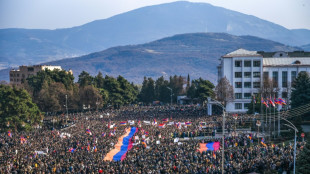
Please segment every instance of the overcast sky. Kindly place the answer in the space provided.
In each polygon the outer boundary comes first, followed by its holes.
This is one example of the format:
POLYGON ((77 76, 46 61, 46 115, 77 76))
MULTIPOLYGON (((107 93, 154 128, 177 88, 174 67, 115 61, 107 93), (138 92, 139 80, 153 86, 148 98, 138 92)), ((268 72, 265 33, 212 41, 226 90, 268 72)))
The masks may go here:
MULTIPOLYGON (((135 9, 140 7, 176 1, 177 0, 0 0, 0 28, 26 28, 47 29, 66 28, 81 25, 95 20, 108 18, 114 15, 135 9)), ((301 28, 310 29, 310 0, 188 0, 194 2, 206 2, 216 6, 222 7, 258 17, 283 26, 289 29, 297 29, 301 28)))

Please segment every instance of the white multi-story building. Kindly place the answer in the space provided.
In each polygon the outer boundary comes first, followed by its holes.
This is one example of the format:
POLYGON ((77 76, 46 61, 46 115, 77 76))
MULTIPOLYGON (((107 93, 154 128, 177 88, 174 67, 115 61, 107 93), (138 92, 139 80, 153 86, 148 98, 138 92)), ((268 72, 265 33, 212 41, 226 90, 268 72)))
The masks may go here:
POLYGON ((299 72, 304 71, 310 72, 310 52, 299 51, 289 52, 268 52, 250 51, 243 49, 239 49, 221 57, 219 66, 218 67, 218 80, 226 76, 233 87, 235 95, 234 101, 227 103, 226 110, 228 112, 246 112, 251 100, 252 94, 258 94, 263 83, 263 79, 272 79, 278 89, 277 97, 285 98, 289 98, 288 92, 290 89, 291 83, 297 76, 299 72))

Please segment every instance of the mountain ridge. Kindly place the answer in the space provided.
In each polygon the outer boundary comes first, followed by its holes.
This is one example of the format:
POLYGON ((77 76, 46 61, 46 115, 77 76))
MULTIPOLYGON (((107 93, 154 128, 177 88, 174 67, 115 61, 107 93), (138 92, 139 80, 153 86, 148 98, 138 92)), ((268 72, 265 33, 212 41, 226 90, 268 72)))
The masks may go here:
MULTIPOLYGON (((78 81, 78 76, 82 71, 86 71, 95 76, 99 71, 107 75, 116 76, 121 75, 132 82, 141 83, 144 76, 155 78, 162 76, 167 77, 171 75, 180 75, 185 76, 189 73, 192 79, 201 77, 209 80, 216 84, 217 72, 217 67, 219 63, 218 59, 222 56, 237 49, 242 48, 255 51, 289 51, 300 50, 300 48, 287 46, 280 43, 252 36, 236 36, 225 33, 190 33, 171 36, 143 44, 113 47, 102 51, 93 53, 79 57, 44 63, 50 65, 60 65, 64 70, 72 69, 75 77, 75 81, 78 81)), ((8 70, 0 70, 0 79, 4 80, 8 79, 8 70)))
POLYGON ((151 6, 143 7, 104 19, 93 21, 76 27, 51 30, 45 29, 0 29, 0 63, 7 67, 23 64, 34 64, 65 58, 79 56, 117 46, 143 43, 177 34, 203 32, 225 32, 235 35, 252 35, 277 41, 289 45, 305 45, 310 43, 310 30, 303 29, 289 30, 281 26, 253 16, 204 3, 197 3, 182 1, 151 6))

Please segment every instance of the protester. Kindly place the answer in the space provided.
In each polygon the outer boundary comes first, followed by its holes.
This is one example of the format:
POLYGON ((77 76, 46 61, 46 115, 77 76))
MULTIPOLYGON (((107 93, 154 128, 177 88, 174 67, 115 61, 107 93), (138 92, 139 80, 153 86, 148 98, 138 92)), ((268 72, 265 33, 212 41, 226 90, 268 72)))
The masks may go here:
MULTIPOLYGON (((0 146, 0 173, 101 173, 211 173, 216 174, 221 173, 221 164, 222 160, 221 149, 217 151, 199 151, 200 143, 218 142, 222 143, 221 137, 215 135, 215 130, 222 130, 222 116, 207 116, 205 108, 193 106, 172 107, 166 106, 134 106, 113 110, 107 110, 103 112, 69 114, 70 120, 74 120, 74 124, 66 128, 52 131, 46 128, 34 130, 30 132, 12 132, 10 137, 5 133, 1 133, 0 146), (103 159, 115 147, 120 137, 126 133, 126 128, 137 127, 137 131, 130 141, 133 146, 127 153, 125 159, 121 161, 108 161, 103 159)), ((257 144, 258 140, 246 133, 234 137, 228 135, 225 140, 225 173, 235 174, 240 173, 271 171, 281 173, 285 171, 289 172, 293 167, 293 145, 274 145, 266 143, 268 145, 257 144)), ((226 128, 230 131, 245 124, 252 124, 253 118, 249 116, 243 116, 235 120, 232 116, 228 116, 226 122, 226 128)), ((298 143, 298 151, 302 144, 298 143)))

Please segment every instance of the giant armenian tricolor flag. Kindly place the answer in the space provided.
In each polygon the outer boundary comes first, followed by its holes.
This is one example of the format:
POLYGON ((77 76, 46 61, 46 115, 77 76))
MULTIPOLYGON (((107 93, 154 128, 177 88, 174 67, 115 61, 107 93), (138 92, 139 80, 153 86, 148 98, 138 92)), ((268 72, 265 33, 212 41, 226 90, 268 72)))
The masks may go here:
POLYGON ((107 161, 118 161, 123 160, 126 156, 127 151, 131 149, 132 147, 132 142, 131 140, 134 135, 138 130, 138 128, 134 127, 130 127, 132 128, 126 129, 126 133, 119 138, 117 144, 116 144, 114 149, 109 152, 105 157, 104 160, 107 161))
POLYGON ((220 142, 213 142, 209 143, 200 143, 200 147, 199 150, 202 154, 203 151, 215 151, 219 150, 220 146, 220 142))

